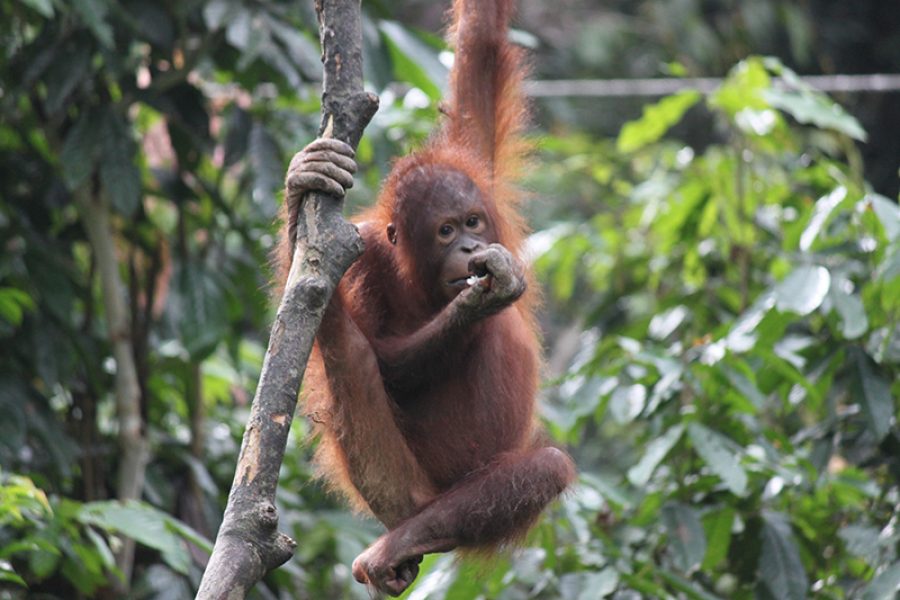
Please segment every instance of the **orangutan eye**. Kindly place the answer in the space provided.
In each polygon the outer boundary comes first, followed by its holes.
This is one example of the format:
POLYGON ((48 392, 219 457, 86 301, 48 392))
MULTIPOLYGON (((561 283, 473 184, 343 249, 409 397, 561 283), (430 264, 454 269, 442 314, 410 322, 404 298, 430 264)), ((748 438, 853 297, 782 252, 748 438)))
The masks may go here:
POLYGON ((467 219, 465 225, 470 228, 475 228, 479 225, 480 221, 479 217, 476 215, 470 215, 467 219))
POLYGON ((439 231, 439 235, 443 237, 447 237, 451 235, 454 231, 452 226, 448 224, 445 224, 440 227, 439 231))

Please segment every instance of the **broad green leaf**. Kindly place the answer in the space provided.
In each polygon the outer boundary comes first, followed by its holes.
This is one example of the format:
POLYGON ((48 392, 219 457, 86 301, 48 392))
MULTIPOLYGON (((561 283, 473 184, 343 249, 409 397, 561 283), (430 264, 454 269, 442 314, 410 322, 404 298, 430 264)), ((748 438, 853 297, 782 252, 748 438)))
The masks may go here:
POLYGON ((379 27, 390 50, 396 73, 400 79, 411 83, 422 90, 434 101, 439 100, 446 81, 448 70, 437 58, 436 53, 431 47, 420 40, 407 29, 395 21, 382 21, 379 27))
POLYGON ((698 423, 691 423, 688 428, 688 433, 693 446, 712 472, 718 476, 734 495, 743 496, 746 492, 748 480, 746 473, 741 465, 733 442, 720 434, 698 423))
POLYGON ((860 297, 855 294, 849 294, 835 286, 833 281, 829 294, 834 307, 841 319, 841 329, 844 339, 856 339, 863 335, 868 330, 869 324, 864 305, 860 297))
POLYGON ((820 306, 830 287, 831 277, 829 272, 825 267, 813 265, 802 265, 796 269, 781 282, 774 287, 776 306, 780 311, 791 311, 803 316, 807 315, 820 306))
POLYGON ((73 127, 69 130, 63 143, 60 155, 60 163, 63 180, 70 191, 74 191, 92 174, 96 163, 100 155, 100 146, 102 142, 102 119, 96 111, 86 111, 81 114, 73 127))
POLYGON ((900 208, 897 203, 892 201, 885 197, 878 194, 867 194, 864 200, 869 201, 884 229, 885 235, 889 241, 897 240, 900 236, 900 208))
POLYGON ((687 110, 697 103, 702 96, 697 90, 685 90, 665 98, 654 104, 646 105, 643 109, 643 113, 640 119, 624 124, 617 139, 617 148, 620 152, 627 153, 633 152, 662 138, 669 129, 680 121, 687 110))
POLYGON ((707 540, 704 530, 696 511, 685 504, 674 502, 665 505, 662 510, 662 520, 668 533, 669 547, 673 554, 674 563, 677 569, 685 573, 689 574, 698 568, 706 553, 707 540))
POLYGON ((84 44, 72 44, 63 47, 43 78, 46 83, 47 90, 46 111, 55 114, 65 106, 65 101, 77 86, 89 79, 89 73, 91 56, 88 46, 84 44))
POLYGON ((863 595, 863 600, 896 600, 900 591, 900 563, 895 563, 889 567, 874 578, 867 587, 863 595))
POLYGON ((662 435, 653 439, 648 445, 643 457, 636 465, 629 469, 627 476, 632 484, 638 487, 646 485, 655 469, 679 440, 684 430, 681 424, 672 427, 662 435))
POLYGON ((891 392, 891 383, 877 371, 877 367, 871 359, 863 350, 854 347, 850 349, 850 357, 852 361, 853 374, 852 385, 854 400, 860 402, 870 430, 879 442, 888 434, 895 421, 895 404, 891 392))
POLYGON ((806 598, 809 586, 807 577, 787 518, 779 513, 764 511, 761 531, 762 541, 759 562, 760 584, 768 590, 772 597, 781 600, 802 600, 806 598))
POLYGON ((114 114, 110 113, 104 118, 103 125, 102 158, 100 165, 100 178, 111 204, 119 214, 127 217, 133 215, 141 200, 140 172, 135 163, 136 146, 125 123, 121 122, 114 114))
POLYGON ((761 93, 770 87, 771 79, 769 75, 759 59, 751 58, 737 64, 730 72, 722 86, 710 96, 709 105, 721 109, 732 118, 745 109, 762 110, 769 108, 761 93))
POLYGON ((226 294, 221 273, 218 273, 204 264, 193 261, 179 267, 174 280, 177 293, 170 298, 170 309, 177 320, 181 342, 192 357, 204 358, 210 354, 222 339, 228 326, 226 294))
POLYGON ((637 384, 626 386, 620 386, 612 393, 609 404, 609 411, 613 418, 618 422, 623 424, 634 420, 641 412, 645 405, 647 393, 645 386, 637 384))
POLYGON ((702 566, 705 571, 712 571, 727 557, 731 542, 735 511, 733 507, 728 506, 709 512, 702 519, 707 541, 707 547, 702 566))
MULTIPOLYGON (((172 568, 182 574, 187 574, 191 564, 191 558, 183 538, 179 533, 188 527, 180 523, 175 526, 175 519, 167 514, 142 502, 134 501, 123 503, 117 501, 90 502, 83 506, 79 515, 79 520, 86 524, 95 525, 127 536, 146 546, 156 549, 160 552, 164 561, 172 568)), ((198 533, 195 537, 202 538, 198 533)))
POLYGON ((588 600, 606 598, 616 590, 619 580, 619 573, 613 567, 606 567, 599 571, 585 571, 566 574, 560 578, 560 592, 562 600, 588 600))
POLYGON ((884 546, 889 544, 889 538, 882 540, 880 536, 880 530, 874 527, 859 525, 848 525, 841 528, 838 534, 849 552, 864 559, 868 564, 877 564, 881 552, 885 550, 884 546))
POLYGON ((867 136, 865 131, 856 119, 836 103, 823 94, 806 90, 791 90, 769 89, 764 92, 764 97, 773 107, 783 110, 795 118, 799 123, 810 124, 822 129, 832 129, 860 141, 866 141, 867 136))
POLYGON ((57 568, 61 558, 59 550, 55 548, 51 549, 42 548, 32 551, 28 556, 28 561, 29 569, 39 580, 47 577, 53 573, 57 568))

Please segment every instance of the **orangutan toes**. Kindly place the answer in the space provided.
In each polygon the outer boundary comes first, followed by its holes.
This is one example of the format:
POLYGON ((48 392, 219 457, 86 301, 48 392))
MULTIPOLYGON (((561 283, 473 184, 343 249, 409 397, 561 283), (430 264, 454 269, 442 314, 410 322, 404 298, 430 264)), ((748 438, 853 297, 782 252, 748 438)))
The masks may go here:
POLYGON ((352 574, 357 581, 372 587, 379 592, 394 596, 399 596, 408 588, 417 577, 422 556, 416 556, 395 564, 385 556, 383 551, 384 545, 379 540, 354 560, 352 567, 352 574))

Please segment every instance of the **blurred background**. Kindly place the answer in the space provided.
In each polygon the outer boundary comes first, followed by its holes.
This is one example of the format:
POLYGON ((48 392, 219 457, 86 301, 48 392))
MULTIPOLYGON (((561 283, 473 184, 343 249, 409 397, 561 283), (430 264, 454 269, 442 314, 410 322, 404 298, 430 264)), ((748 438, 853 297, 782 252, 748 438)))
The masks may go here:
MULTIPOLYGON (((580 483, 551 509, 520 549, 485 566, 428 556, 408 599, 894 598, 900 584, 900 429, 900 209, 900 12, 895 2, 811 0, 521 1, 513 37, 531 53, 537 155, 528 182, 529 252, 544 290, 545 383, 541 397, 547 430, 578 460, 580 483), (644 84, 608 80, 665 79, 667 94, 648 93, 644 84), (840 81, 836 75, 893 75, 840 81)), ((273 316, 268 261, 287 160, 317 134, 321 69, 313 3, 269 0, 0 0, 0 594, 0 598, 193 598, 225 501, 273 316)), ((447 2, 363 2, 367 85, 382 101, 357 154, 362 168, 347 202, 351 209, 371 203, 392 158, 421 143, 434 124, 450 57, 441 36, 447 2)), ((369 598, 350 575, 350 562, 380 531, 376 523, 352 516, 311 478, 305 422, 297 420, 278 490, 281 528, 300 542, 294 559, 268 576, 253 592, 259 598, 369 598)))

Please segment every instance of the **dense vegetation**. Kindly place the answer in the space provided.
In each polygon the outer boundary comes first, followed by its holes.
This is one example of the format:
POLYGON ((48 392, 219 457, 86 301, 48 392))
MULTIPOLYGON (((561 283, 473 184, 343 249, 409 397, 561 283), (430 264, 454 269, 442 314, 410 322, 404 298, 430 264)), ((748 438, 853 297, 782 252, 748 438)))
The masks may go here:
MULTIPOLYGON (((572 449, 581 470, 580 484, 552 510, 519 551, 486 567, 430 556, 409 598, 893 598, 900 585, 900 427, 900 209, 866 182, 866 173, 897 175, 897 156, 883 156, 873 170, 859 148, 871 133, 833 100, 805 86, 779 59, 746 57, 752 49, 780 50, 754 41, 752 18, 732 34, 744 42, 716 54, 716 35, 674 54, 648 44, 645 54, 699 68, 706 56, 737 62, 720 88, 707 96, 688 90, 644 107, 642 115, 604 137, 604 121, 579 123, 569 105, 541 105, 547 123, 531 179, 532 255, 545 290, 548 357, 545 415, 552 436, 572 449)), ((0 597, 115 597, 128 584, 137 598, 190 598, 199 580, 201 560, 218 525, 271 319, 266 266, 286 159, 313 136, 318 118, 318 53, 312 8, 304 3, 0 0, 0 339, 0 597), (140 428, 127 438, 116 349, 121 343, 107 300, 122 297, 140 428), (124 534, 137 542, 133 572, 127 583, 118 564, 124 534), (137 447, 146 449, 137 472, 120 469, 137 447), (142 478, 137 500, 122 490, 142 478)), ((389 19, 387 9, 374 5, 366 21, 367 76, 383 103, 359 150, 364 170, 350 197, 354 205, 370 200, 389 159, 427 134, 445 74, 439 39, 389 19)), ((283 529, 300 541, 297 557, 259 586, 261 597, 367 598, 348 572, 352 559, 377 533, 377 527, 348 514, 311 480, 301 421, 278 489, 283 529)), ((551 55, 548 64, 564 60, 572 76, 598 72, 624 41, 600 31, 601 43, 551 55)), ((795 50, 823 16, 786 13, 795 50)), ((684 27, 704 22, 698 3, 681 1, 684 27)), ((757 0, 759 12, 785 3, 757 0)))

